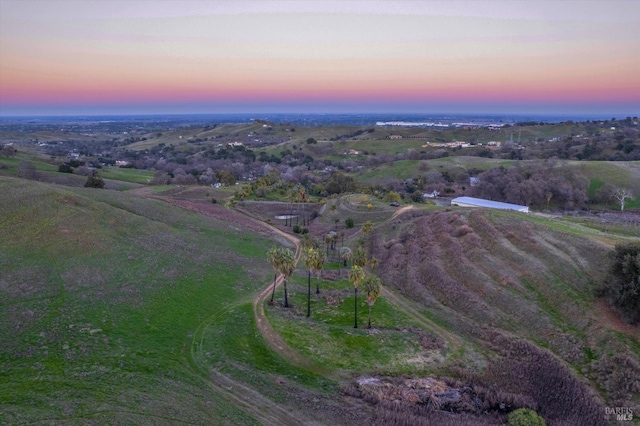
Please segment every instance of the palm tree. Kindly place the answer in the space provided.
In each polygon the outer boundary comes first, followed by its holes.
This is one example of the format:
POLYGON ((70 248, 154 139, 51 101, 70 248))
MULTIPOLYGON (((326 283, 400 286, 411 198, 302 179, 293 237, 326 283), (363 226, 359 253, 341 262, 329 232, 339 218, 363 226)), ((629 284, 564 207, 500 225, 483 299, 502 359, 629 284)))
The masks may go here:
POLYGON ((272 295, 269 304, 272 305, 274 301, 274 297, 276 284, 277 274, 279 272, 280 252, 281 248, 273 246, 268 250, 267 255, 268 260, 274 270, 274 275, 272 295))
POLYGON ((371 327, 371 313, 372 307, 377 299, 381 293, 381 284, 380 279, 376 276, 368 276, 363 280, 363 285, 369 307, 368 324, 367 328, 370 329, 371 327))
POLYGON ((329 252, 330 244, 332 240, 330 235, 326 235, 324 238, 324 240, 326 248, 326 253, 328 257, 329 252))
POLYGON ((306 249, 307 248, 312 248, 317 249, 319 246, 318 242, 312 238, 310 234, 306 233, 308 234, 304 234, 300 240, 302 247, 306 249))
POLYGON ((331 250, 335 252, 336 243, 338 239, 338 235, 336 232, 332 231, 330 231, 328 235, 328 241, 330 244, 330 246, 331 250))
POLYGON ((330 210, 332 214, 334 217, 334 223, 336 228, 337 228, 337 224, 339 220, 338 221, 337 214, 337 205, 336 207, 337 200, 336 203, 332 204, 330 208, 330 210))
POLYGON ((372 270, 374 270, 379 264, 379 262, 377 258, 373 257, 370 259, 369 259, 368 263, 372 270))
POLYGON ((283 275, 284 291, 285 303, 285 307, 289 307, 288 301, 287 282, 288 279, 294 271, 296 267, 296 261, 294 253, 289 249, 285 248, 281 249, 279 267, 279 272, 283 275))
POLYGON ((364 268, 367 264, 367 255, 362 245, 358 246, 354 254, 353 253, 353 258, 352 263, 355 265, 359 266, 360 268, 364 268))
POLYGON ((326 261, 326 257, 324 253, 324 252, 317 250, 318 256, 316 260, 317 262, 315 266, 315 269, 317 273, 317 277, 316 294, 320 294, 319 285, 320 280, 323 267, 326 261))
POLYGON ((359 265, 354 265, 351 270, 349 274, 349 280, 353 282, 354 288, 355 300, 354 305, 355 321, 354 328, 358 328, 357 313, 357 305, 358 285, 365 277, 363 269, 359 265))
POLYGON ((311 275, 313 271, 314 271, 318 264, 318 259, 319 255, 318 251, 311 247, 310 247, 305 250, 304 255, 305 265, 308 270, 308 302, 307 317, 310 317, 310 310, 311 288, 311 275))
POLYGON ((362 233, 366 236, 373 230, 373 223, 370 221, 368 221, 364 223, 361 229, 362 233))
POLYGON ((348 247, 341 247, 340 252, 340 256, 343 262, 343 266, 345 267, 347 266, 347 262, 352 258, 353 254, 352 250, 348 247))

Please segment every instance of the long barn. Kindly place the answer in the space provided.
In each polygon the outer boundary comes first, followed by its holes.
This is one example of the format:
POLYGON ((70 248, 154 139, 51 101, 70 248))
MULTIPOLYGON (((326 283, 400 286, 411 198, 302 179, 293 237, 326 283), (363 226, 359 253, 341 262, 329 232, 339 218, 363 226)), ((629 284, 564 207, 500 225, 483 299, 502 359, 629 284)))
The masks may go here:
POLYGON ((529 213, 529 207, 520 205, 501 202, 471 197, 465 197, 457 197, 451 201, 451 205, 463 207, 480 207, 500 209, 513 210, 526 213, 529 213))

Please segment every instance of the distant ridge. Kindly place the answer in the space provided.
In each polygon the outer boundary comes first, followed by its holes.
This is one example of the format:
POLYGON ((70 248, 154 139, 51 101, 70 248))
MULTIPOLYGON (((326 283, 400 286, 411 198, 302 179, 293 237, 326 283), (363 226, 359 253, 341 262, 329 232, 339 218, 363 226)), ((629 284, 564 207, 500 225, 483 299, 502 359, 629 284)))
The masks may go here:
MULTIPOLYGON (((0 125, 10 123, 26 123, 30 122, 43 123, 85 123, 110 121, 123 123, 130 122, 170 122, 184 125, 244 123, 258 119, 276 123, 287 123, 300 126, 317 126, 338 125, 361 126, 374 126, 378 123, 405 123, 410 126, 422 123, 438 123, 444 125, 452 125, 456 123, 485 126, 497 124, 513 124, 521 122, 533 122, 556 123, 570 121, 580 122, 590 120, 608 120, 613 117, 601 115, 547 115, 533 114, 529 115, 511 114, 441 114, 359 113, 341 114, 302 113, 235 113, 233 114, 163 114, 141 115, 87 115, 65 116, 0 116, 0 125)), ((623 119, 627 117, 616 117, 616 119, 623 119)))

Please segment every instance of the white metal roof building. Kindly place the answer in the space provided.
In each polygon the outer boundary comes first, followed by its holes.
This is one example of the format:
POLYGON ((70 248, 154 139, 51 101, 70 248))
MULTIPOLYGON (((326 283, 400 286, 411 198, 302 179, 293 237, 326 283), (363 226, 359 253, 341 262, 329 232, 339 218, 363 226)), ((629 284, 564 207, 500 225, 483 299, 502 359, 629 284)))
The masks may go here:
POLYGON ((470 197, 457 197, 451 201, 452 205, 464 207, 480 207, 500 209, 513 210, 526 213, 529 213, 529 207, 525 206, 489 200, 470 197))

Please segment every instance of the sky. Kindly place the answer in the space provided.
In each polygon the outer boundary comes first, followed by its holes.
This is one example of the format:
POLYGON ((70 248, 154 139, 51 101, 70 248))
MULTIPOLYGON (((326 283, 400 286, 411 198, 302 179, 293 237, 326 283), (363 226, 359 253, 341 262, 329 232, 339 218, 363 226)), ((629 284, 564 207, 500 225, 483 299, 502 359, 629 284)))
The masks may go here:
POLYGON ((279 112, 330 113, 359 112, 573 114, 640 116, 640 0, 604 1, 561 0, 461 1, 290 1, 55 0, 0 0, 0 116, 32 115, 279 112))

